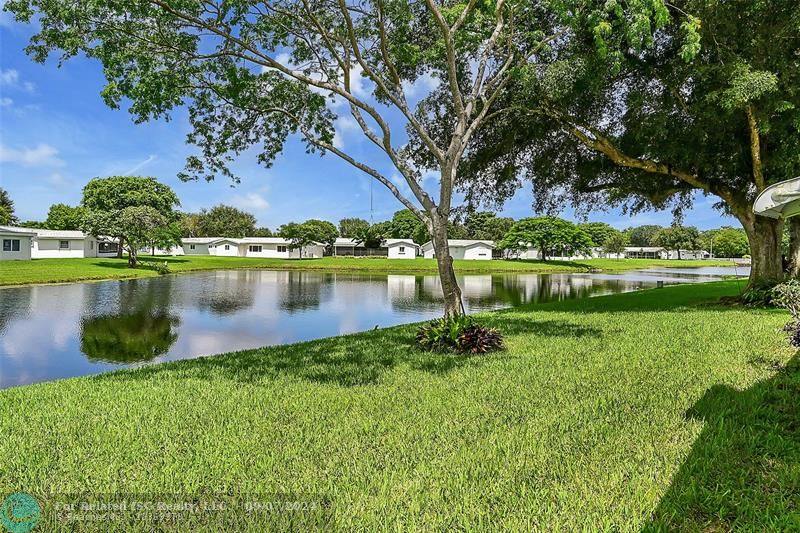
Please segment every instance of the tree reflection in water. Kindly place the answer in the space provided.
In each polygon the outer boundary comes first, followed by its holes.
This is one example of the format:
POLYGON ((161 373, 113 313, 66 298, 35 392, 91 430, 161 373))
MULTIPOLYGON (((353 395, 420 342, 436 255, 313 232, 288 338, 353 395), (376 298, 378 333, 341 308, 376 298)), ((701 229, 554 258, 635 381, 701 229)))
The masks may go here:
POLYGON ((81 325, 81 350, 90 360, 124 364, 149 361, 160 355, 166 354, 178 338, 175 330, 179 324, 178 318, 164 313, 143 310, 132 314, 114 315, 105 315, 89 319, 83 319, 81 325))

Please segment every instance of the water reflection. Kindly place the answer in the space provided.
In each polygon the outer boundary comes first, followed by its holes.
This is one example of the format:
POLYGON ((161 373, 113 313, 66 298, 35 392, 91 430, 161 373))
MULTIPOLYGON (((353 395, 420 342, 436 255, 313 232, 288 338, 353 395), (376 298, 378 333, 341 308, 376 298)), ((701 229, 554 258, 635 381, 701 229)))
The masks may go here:
POLYGON ((149 361, 160 355, 166 354, 178 338, 176 327, 180 320, 176 317, 144 310, 133 314, 110 315, 84 320, 81 326, 81 334, 80 350, 91 361, 96 361, 128 364, 149 361))
MULTIPOLYGON (((4 387, 90 373, 149 362, 180 359, 275 344, 300 341, 433 318, 440 314, 442 302, 438 276, 392 275, 255 270, 251 271, 221 271, 135 280, 0 289, 0 387, 4 387)), ((582 298, 655 286, 659 279, 668 284, 708 281, 733 273, 733 269, 708 271, 683 269, 668 271, 643 271, 620 274, 470 275, 459 277, 466 309, 471 312, 545 301, 582 298)))

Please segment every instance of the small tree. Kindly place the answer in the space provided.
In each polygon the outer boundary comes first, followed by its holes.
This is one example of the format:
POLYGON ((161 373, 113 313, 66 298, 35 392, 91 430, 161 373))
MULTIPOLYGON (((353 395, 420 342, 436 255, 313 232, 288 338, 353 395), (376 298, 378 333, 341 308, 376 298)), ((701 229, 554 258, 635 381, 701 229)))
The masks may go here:
POLYGON ((603 222, 589 222, 587 223, 578 224, 578 227, 589 234, 595 247, 603 247, 609 238, 620 232, 608 224, 603 222))
POLYGON ((603 246, 604 251, 608 254, 612 254, 617 256, 617 260, 624 253, 627 244, 625 236, 622 232, 617 232, 609 236, 603 246))
POLYGON ((86 209, 80 206, 74 207, 62 203, 58 203, 51 206, 48 212, 47 218, 45 222, 45 228, 53 230, 78 230, 82 227, 84 218, 86 215, 86 209))
POLYGON ((197 229, 199 236, 210 237, 217 237, 240 238, 255 234, 257 220, 252 214, 231 206, 220 204, 208 210, 204 209, 198 214, 197 229))
POLYGON ((465 230, 468 238, 472 239, 500 241, 514 224, 514 220, 509 217, 498 217, 495 213, 489 212, 474 212, 467 215, 464 222, 465 230))
POLYGON ((113 211, 89 211, 84 224, 88 231, 94 235, 107 233, 117 236, 120 240, 120 247, 124 246, 128 253, 128 266, 135 269, 138 265, 138 251, 149 246, 159 238, 159 233, 168 223, 168 219, 151 206, 133 206, 113 211))
POLYGON ((656 236, 660 230, 665 229, 661 226, 657 225, 641 225, 643 226, 632 227, 625 230, 626 234, 631 246, 640 247, 645 247, 656 246, 656 236))
MULTIPOLYGON (((174 209, 180 205, 178 197, 170 187, 160 183, 154 177, 116 176, 114 177, 92 179, 83 189, 82 205, 86 210, 83 229, 95 236, 105 235, 117 238, 119 242, 118 257, 122 257, 122 252, 125 246, 127 228, 118 221, 124 209, 134 207, 149 207, 162 216, 163 226, 178 221, 179 215, 174 209)), ((138 242, 139 247, 147 246, 148 240, 138 242)), ((131 266, 135 266, 135 262, 128 261, 131 266)))
POLYGON ((11 199, 7 191, 1 188, 0 189, 0 224, 7 225, 15 224, 17 220, 14 209, 14 203, 11 199))
POLYGON ((278 231, 279 235, 291 242, 290 247, 294 249, 300 249, 300 255, 303 256, 303 249, 311 244, 322 243, 329 247, 333 245, 338 235, 338 231, 335 225, 329 222, 315 219, 311 219, 301 223, 290 222, 280 227, 278 231))
POLYGON ((341 237, 348 238, 356 238, 357 236, 362 235, 370 228, 370 223, 364 219, 358 218, 344 218, 339 221, 339 233, 341 237))
POLYGON ((564 255, 572 255, 578 253, 588 253, 592 246, 592 241, 590 236, 571 222, 555 217, 538 217, 523 219, 514 224, 499 245, 500 249, 513 250, 523 250, 532 245, 539 250, 544 261, 556 251, 564 255))
POLYGON ((673 250, 677 252, 678 259, 681 260, 681 250, 698 250, 700 247, 700 234, 696 227, 686 227, 678 225, 674 225, 670 227, 662 229, 656 234, 655 239, 656 244, 663 247, 668 250, 673 250))

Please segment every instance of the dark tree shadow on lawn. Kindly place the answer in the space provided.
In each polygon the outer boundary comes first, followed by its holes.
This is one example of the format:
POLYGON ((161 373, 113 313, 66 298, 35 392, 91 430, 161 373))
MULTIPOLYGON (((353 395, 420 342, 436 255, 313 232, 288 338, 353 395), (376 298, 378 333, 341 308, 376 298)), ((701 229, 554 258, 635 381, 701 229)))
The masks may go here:
POLYGON ((651 522, 643 527, 644 531, 800 531, 800 354, 796 356, 774 376, 743 391, 720 385, 711 387, 688 413, 687 417, 703 419, 704 427, 689 456, 673 479, 670 487, 655 511, 651 522))
MULTIPOLYGON (((456 370, 467 365, 480 365, 490 357, 506 357, 505 351, 490 355, 426 352, 417 347, 414 342, 417 325, 395 327, 377 331, 288 345, 272 346, 222 355, 164 363, 128 371, 114 372, 95 376, 91 379, 130 380, 151 379, 164 372, 177 372, 182 377, 200 379, 230 379, 245 383, 258 383, 284 376, 289 376, 317 383, 328 383, 343 386, 359 386, 379 383, 385 373, 400 365, 407 365, 415 370, 440 375, 456 370)), ((503 321, 503 333, 508 336, 524 332, 546 336, 597 335, 600 331, 560 321, 533 321, 510 319, 503 321)))

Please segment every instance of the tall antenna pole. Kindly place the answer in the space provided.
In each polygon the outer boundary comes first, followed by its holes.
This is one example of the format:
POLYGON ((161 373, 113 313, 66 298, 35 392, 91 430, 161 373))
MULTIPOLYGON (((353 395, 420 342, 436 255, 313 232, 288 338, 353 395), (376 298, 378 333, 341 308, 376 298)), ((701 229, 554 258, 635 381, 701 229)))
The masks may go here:
POLYGON ((370 180, 370 224, 374 224, 374 214, 373 195, 373 180, 370 180))

